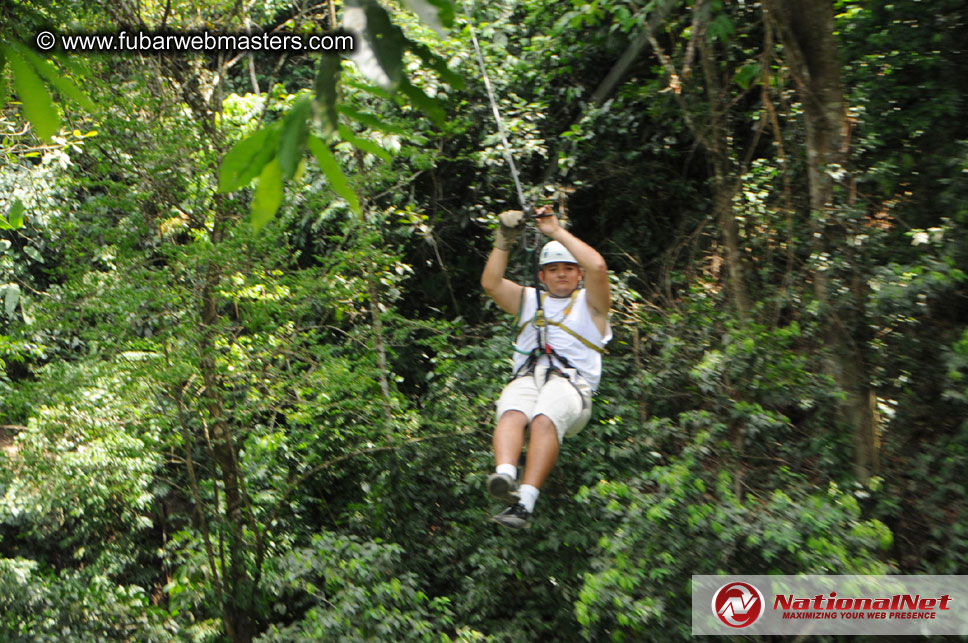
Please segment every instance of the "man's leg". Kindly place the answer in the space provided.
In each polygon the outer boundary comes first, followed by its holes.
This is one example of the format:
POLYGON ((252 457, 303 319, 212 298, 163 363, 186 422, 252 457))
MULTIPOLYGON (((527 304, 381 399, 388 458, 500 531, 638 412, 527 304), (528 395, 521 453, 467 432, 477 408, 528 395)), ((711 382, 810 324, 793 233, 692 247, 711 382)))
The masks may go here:
POLYGON ((516 466, 522 450, 524 438, 524 430, 528 422, 526 415, 520 411, 514 410, 508 410, 501 416, 496 426, 493 436, 493 447, 495 458, 495 464, 499 466, 506 464, 516 466))
POLYGON ((545 415, 541 414, 535 417, 531 424, 531 433, 529 441, 528 455, 522 483, 539 489, 553 468, 559 453, 559 439, 554 423, 545 415))
POLYGON ((510 505, 515 504, 519 501, 516 464, 520 456, 523 443, 524 430, 528 421, 527 417, 523 412, 511 409, 502 414, 495 428, 493 436, 493 446, 495 457, 496 471, 488 477, 487 486, 489 494, 510 505))
POLYGON ((518 489, 521 504, 529 513, 533 511, 541 487, 555 465, 559 451, 559 438, 553 421, 546 415, 540 414, 532 420, 528 451, 528 456, 522 483, 518 489))

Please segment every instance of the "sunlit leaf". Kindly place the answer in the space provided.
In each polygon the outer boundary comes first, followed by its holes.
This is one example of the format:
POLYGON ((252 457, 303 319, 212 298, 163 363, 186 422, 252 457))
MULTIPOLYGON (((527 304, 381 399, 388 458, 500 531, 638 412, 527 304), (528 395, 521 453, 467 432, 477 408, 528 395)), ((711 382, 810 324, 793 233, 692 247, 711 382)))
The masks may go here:
POLYGON ((62 74, 47 60, 39 56, 28 48, 18 43, 11 43, 10 46, 14 48, 49 84, 64 96, 91 112, 96 111, 96 106, 87 95, 83 92, 67 77, 62 74))
POLYGON ((223 193, 235 191, 249 184, 254 178, 260 174, 265 166, 275 155, 278 149, 279 123, 275 123, 258 130, 235 144, 223 158, 219 173, 219 192, 223 193))
POLYGON ((251 224, 255 230, 259 230, 274 217, 281 204, 283 195, 283 178, 278 159, 273 159, 265 164, 259 177, 259 182, 254 194, 251 206, 251 224))
POLYGON ((337 194, 346 200, 357 215, 362 213, 361 205, 356 194, 350 186, 335 157, 324 142, 317 137, 311 135, 308 139, 308 146, 316 158, 330 185, 337 194))
POLYGON ((15 199, 8 212, 7 216, 7 220, 12 228, 19 228, 23 226, 24 220, 24 206, 19 198, 15 199))
POLYGON ((30 64, 13 49, 5 44, 3 50, 14 76, 14 87, 21 101, 24 116, 33 126, 39 138, 46 141, 58 131, 60 119, 49 93, 30 64))

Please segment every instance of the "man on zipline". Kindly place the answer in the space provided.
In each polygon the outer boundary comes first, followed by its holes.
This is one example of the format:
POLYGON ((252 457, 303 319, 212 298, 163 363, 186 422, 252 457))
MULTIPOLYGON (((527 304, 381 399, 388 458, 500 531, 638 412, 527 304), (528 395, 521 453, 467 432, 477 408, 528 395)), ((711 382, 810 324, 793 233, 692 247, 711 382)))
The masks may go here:
POLYGON ((561 227, 550 207, 536 210, 538 230, 552 239, 540 250, 538 278, 546 290, 538 296, 533 287, 524 287, 504 277, 510 250, 525 226, 522 211, 501 212, 495 244, 480 279, 483 289, 503 310, 519 316, 519 330, 514 349, 514 375, 497 402, 497 424, 492 438, 497 470, 487 480, 488 493, 510 505, 493 519, 514 530, 528 526, 540 488, 556 462, 562 438, 576 434, 589 421, 592 395, 601 378, 601 354, 612 333, 608 321, 610 289, 606 262, 597 251, 561 227), (524 429, 530 424, 530 437, 524 474, 520 486, 515 478, 524 440, 524 429), (579 287, 584 277, 585 288, 579 287))

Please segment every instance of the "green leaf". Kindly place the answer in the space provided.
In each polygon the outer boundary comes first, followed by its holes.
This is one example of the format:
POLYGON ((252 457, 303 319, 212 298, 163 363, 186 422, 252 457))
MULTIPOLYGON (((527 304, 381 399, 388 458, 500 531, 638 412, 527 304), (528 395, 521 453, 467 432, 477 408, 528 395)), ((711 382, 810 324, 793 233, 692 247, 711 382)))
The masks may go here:
POLYGON ((338 129, 341 139, 351 144, 364 152, 372 154, 382 159, 387 162, 392 162, 393 157, 391 153, 377 144, 373 142, 356 136, 348 126, 340 125, 338 129))
POLYGON ((22 103, 24 116, 33 126, 39 138, 46 141, 57 132, 60 122, 60 118, 48 92, 32 67, 11 47, 6 45, 2 47, 14 75, 14 86, 22 103))
POLYGON ((446 120, 445 111, 439 100, 430 97, 419 88, 413 85, 405 78, 400 82, 399 90, 410 99, 411 103, 427 115, 438 125, 443 125, 446 120))
POLYGON ((338 86, 341 70, 341 59, 336 55, 325 55, 321 57, 314 85, 315 101, 320 119, 324 136, 328 138, 337 130, 338 122, 337 102, 338 96, 338 86))
POLYGON ((742 89, 746 90, 759 74, 761 67, 759 63, 750 63, 737 70, 735 77, 735 81, 742 89))
POLYGON ((72 100, 90 112, 96 111, 96 106, 87 95, 83 92, 68 78, 62 74, 47 60, 39 56, 27 47, 19 43, 11 43, 10 47, 14 48, 47 82, 51 86, 58 90, 64 97, 72 100))
POLYGON ((24 208, 23 204, 19 198, 15 199, 8 212, 7 219, 11 228, 19 228, 23 226, 24 220, 24 208))
POLYGON ((374 115, 356 110, 344 104, 339 104, 337 108, 339 112, 369 128, 403 136, 408 133, 401 127, 387 123, 381 120, 374 115))
POLYGON ((281 204, 283 195, 282 182, 283 178, 278 159, 273 159, 265 164, 259 178, 259 182, 253 197, 251 208, 251 221, 253 228, 257 231, 273 218, 281 204))
POLYGON ((308 133, 308 120, 312 107, 312 99, 308 96, 303 96, 296 101, 289 111, 284 121, 280 137, 279 146, 278 162, 283 175, 287 180, 292 178, 298 166, 308 133))
POLYGON ((356 214, 362 214, 362 209, 358 197, 350 186, 335 157, 323 141, 317 137, 310 135, 308 139, 308 146, 316 158, 330 185, 337 194, 345 199, 356 214))
POLYGON ((727 42, 735 32, 733 25, 725 13, 719 15, 710 22, 707 28, 707 32, 711 41, 718 39, 722 42, 727 42))
POLYGON ((278 148, 279 126, 278 122, 258 130, 235 144, 223 158, 219 173, 219 183, 218 192, 225 193, 235 191, 247 185, 262 172, 264 167, 275 155, 278 148))
POLYGON ((391 21, 385 9, 374 0, 345 0, 343 15, 343 28, 356 35, 354 49, 350 57, 356 64, 364 76, 389 91, 394 91, 402 79, 403 57, 405 39, 402 33, 391 21))

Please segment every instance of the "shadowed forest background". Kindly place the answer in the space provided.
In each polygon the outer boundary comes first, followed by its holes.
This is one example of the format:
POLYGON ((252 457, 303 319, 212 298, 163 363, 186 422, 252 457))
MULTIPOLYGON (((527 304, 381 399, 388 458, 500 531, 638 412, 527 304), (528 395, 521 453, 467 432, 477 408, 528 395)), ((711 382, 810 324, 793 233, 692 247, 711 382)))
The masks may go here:
MULTIPOLYGON (((965 471, 968 464, 968 52, 968 8, 959 0, 735 0, 497 0, 468 6, 528 197, 566 210, 570 229, 603 253, 613 276, 613 332, 591 423, 563 449, 527 533, 510 533, 488 521, 495 508, 485 494, 494 400, 509 376, 513 321, 487 300, 478 283, 500 210, 519 207, 473 50, 463 5, 446 0, 114 1, 4 0, 0 10, 0 641, 600 641, 678 641, 690 636, 690 575, 727 573, 954 574, 968 571, 965 471), (357 52, 39 52, 33 35, 147 30, 320 33, 341 25, 357 35, 357 52)), ((527 280, 531 256, 522 249, 512 255, 511 278, 527 280)))

